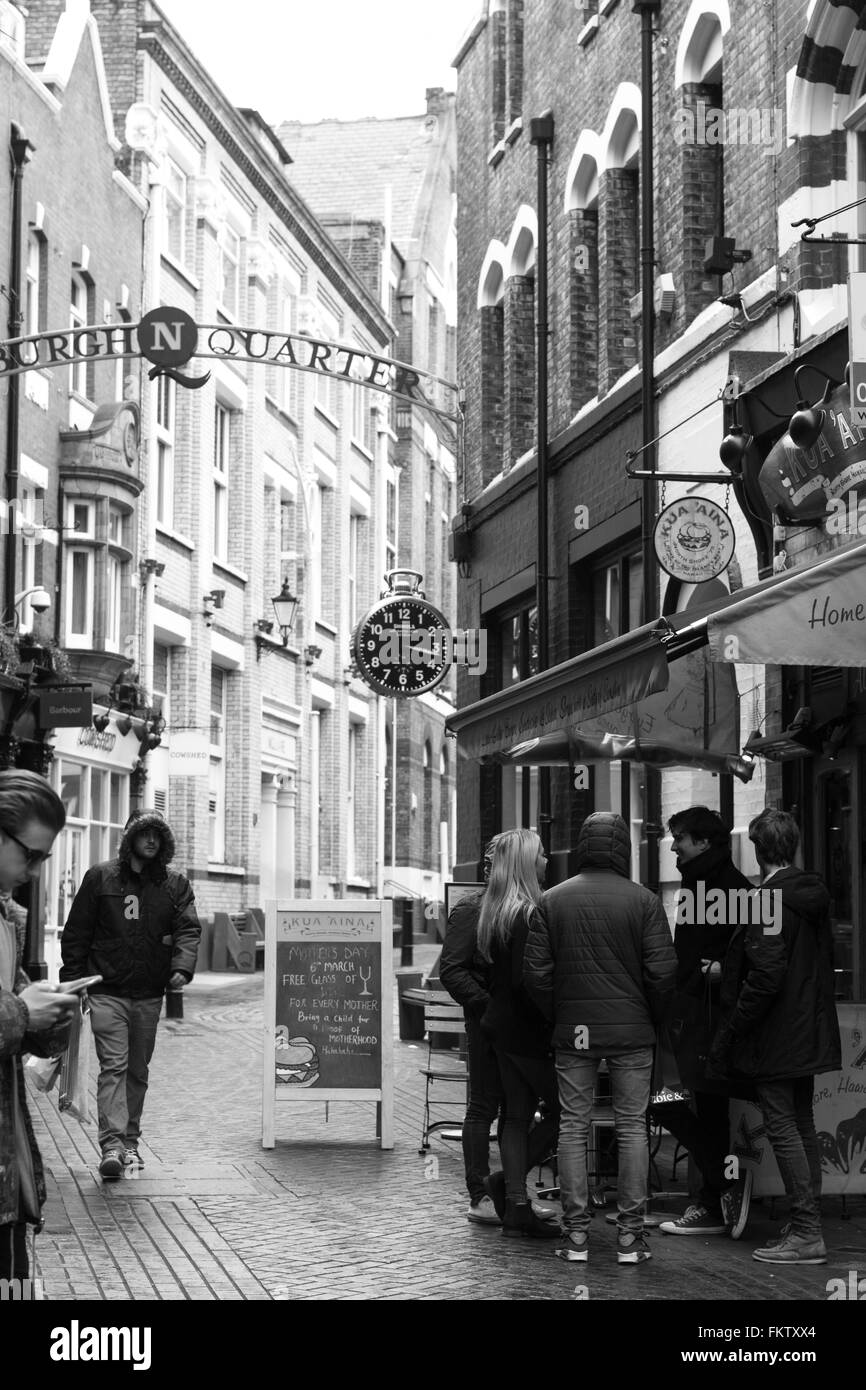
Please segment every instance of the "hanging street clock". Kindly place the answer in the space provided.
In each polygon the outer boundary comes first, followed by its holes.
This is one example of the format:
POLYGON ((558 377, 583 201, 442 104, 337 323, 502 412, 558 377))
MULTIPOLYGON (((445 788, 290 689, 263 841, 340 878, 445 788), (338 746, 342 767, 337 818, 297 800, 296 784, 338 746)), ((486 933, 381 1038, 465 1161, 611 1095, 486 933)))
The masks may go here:
POLYGON ((380 599, 357 624, 352 639, 353 656, 363 681, 378 694, 399 698, 419 695, 434 688, 444 679, 452 663, 452 634, 445 616, 432 604, 427 601, 419 586, 423 575, 413 570, 392 570, 385 577, 388 588, 380 599))

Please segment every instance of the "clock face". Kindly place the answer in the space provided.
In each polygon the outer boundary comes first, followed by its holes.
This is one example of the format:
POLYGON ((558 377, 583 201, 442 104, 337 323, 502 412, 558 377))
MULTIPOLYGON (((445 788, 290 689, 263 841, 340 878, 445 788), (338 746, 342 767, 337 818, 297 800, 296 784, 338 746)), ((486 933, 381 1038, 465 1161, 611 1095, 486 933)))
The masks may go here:
POLYGON ((451 634, 446 619, 431 603, 410 595, 400 595, 380 601, 359 623, 353 636, 353 653, 363 679, 377 693, 398 697, 414 696, 432 689, 444 678, 452 662, 451 634))

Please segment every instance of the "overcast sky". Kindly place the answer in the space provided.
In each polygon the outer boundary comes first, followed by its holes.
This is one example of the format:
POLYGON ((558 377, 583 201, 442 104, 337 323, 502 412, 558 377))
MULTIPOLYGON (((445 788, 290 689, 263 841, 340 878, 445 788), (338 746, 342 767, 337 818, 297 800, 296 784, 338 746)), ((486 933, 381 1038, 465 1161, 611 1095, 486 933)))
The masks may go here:
POLYGON ((347 120, 368 116, 390 117, 424 112, 427 86, 456 90, 456 73, 450 66, 464 37, 482 8, 482 0, 240 0, 156 0, 162 10, 235 105, 254 107, 272 125, 288 119, 315 121, 330 117, 347 120))

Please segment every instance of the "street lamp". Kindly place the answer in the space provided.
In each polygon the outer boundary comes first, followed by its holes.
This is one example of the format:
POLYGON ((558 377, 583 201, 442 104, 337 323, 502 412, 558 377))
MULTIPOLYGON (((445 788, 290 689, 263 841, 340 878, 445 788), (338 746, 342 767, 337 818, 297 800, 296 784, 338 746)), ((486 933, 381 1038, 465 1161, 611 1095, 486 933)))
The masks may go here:
POLYGON ((276 621, 281 633, 283 646, 287 647, 290 633, 293 627, 299 603, 298 597, 291 593, 288 583, 288 579, 284 577, 280 593, 271 599, 276 617, 276 621))
POLYGON ((47 590, 40 584, 30 587, 16 594, 14 598, 14 621, 16 629, 20 624, 21 618, 18 605, 29 597, 32 610, 38 614, 42 614, 50 608, 52 600, 47 590))

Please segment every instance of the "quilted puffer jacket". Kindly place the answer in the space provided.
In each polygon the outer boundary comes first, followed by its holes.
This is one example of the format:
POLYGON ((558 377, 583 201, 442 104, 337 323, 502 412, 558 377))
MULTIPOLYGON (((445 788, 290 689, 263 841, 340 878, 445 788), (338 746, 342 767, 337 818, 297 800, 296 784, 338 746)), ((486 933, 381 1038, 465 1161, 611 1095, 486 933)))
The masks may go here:
POLYGON ((19 1219, 19 1193, 13 1106, 15 1072, 27 1140, 32 1156, 37 1196, 41 1207, 46 1198, 43 1168, 27 1107, 27 1098, 22 1063, 22 1054, 29 1053, 42 1057, 57 1056, 67 1047, 69 1032, 68 1023, 51 1030, 35 1033, 27 1031, 27 1010, 16 995, 31 983, 21 967, 25 944, 26 913, 12 901, 4 899, 0 904, 0 912, 15 925, 17 944, 17 966, 14 993, 0 987, 0 1225, 12 1224, 19 1219))
POLYGON ((630 838, 623 818, 611 813, 595 813, 585 820, 577 842, 577 875, 546 892, 530 929, 524 960, 524 978, 529 993, 554 1025, 553 1046, 560 1049, 575 1049, 593 1056, 612 1056, 655 1044, 655 1026, 661 1021, 674 986, 677 965, 669 923, 655 894, 630 880, 630 838))
POLYGON ((117 860, 93 866, 85 875, 74 900, 61 937, 62 963, 61 982, 99 973, 104 980, 90 992, 129 998, 159 997, 165 990, 172 972, 180 972, 190 981, 194 974, 201 929, 196 912, 193 890, 185 876, 168 868, 176 846, 169 825, 159 813, 149 810, 129 823, 120 843, 117 860), (130 842, 140 831, 151 826, 158 828, 163 845, 157 860, 137 874, 130 864, 130 842))

